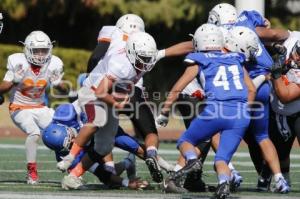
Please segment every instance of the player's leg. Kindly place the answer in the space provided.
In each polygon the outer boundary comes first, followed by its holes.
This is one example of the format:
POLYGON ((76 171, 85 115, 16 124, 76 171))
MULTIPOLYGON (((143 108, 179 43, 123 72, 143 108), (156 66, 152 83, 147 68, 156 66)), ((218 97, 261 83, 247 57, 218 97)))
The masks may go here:
POLYGON ((160 167, 157 160, 157 152, 159 144, 158 136, 153 114, 149 106, 145 100, 141 89, 135 86, 135 91, 134 95, 131 99, 134 108, 134 112, 133 117, 130 118, 132 121, 135 128, 140 132, 142 137, 143 137, 146 150, 145 153, 145 162, 150 172, 152 179, 156 182, 161 182, 163 179, 163 175, 160 167))
MULTIPOLYGON (((75 189, 81 186, 80 179, 79 177, 88 169, 91 167, 94 162, 99 162, 107 155, 111 152, 114 146, 114 142, 118 127, 118 118, 114 117, 116 116, 113 109, 111 107, 107 107, 107 110, 105 111, 107 122, 102 127, 98 129, 94 135, 94 144, 89 150, 87 154, 83 158, 79 164, 71 171, 69 175, 64 177, 62 181, 62 186, 65 190, 70 188, 75 189)), ((114 167, 113 162, 114 161, 110 161, 110 166, 114 167)), ((100 110, 102 109, 97 109, 100 110)))
MULTIPOLYGON (((241 184, 243 180, 242 176, 239 173, 235 168, 232 163, 233 162, 229 162, 228 165, 228 166, 230 170, 231 175, 230 180, 230 190, 233 191, 237 191, 237 188, 240 187, 241 184)), ((212 141, 212 147, 215 153, 217 152, 219 146, 220 140, 220 133, 217 133, 217 134, 213 136, 212 141)))
POLYGON ((71 165, 76 156, 83 150, 83 148, 94 135, 97 130, 99 130, 99 127, 102 127, 107 124, 111 120, 108 120, 109 111, 111 111, 111 108, 110 108, 104 104, 97 104, 98 102, 93 101, 84 105, 83 107, 87 117, 87 122, 80 130, 78 135, 75 139, 69 154, 63 158, 64 159, 57 164, 57 168, 62 171, 64 171, 68 169, 71 165))
POLYGON ((15 111, 15 112, 11 114, 11 117, 13 121, 21 130, 27 134, 27 137, 25 143, 26 154, 27 166, 27 183, 30 184, 37 184, 39 179, 37 171, 37 160, 36 162, 37 152, 38 142, 40 135, 40 129, 38 125, 36 123, 34 119, 34 115, 32 111, 32 109, 26 109, 24 110, 15 111))
MULTIPOLYGON (((176 106, 178 109, 181 115, 185 125, 186 129, 189 127, 193 119, 197 117, 197 115, 203 111, 204 105, 202 101, 199 101, 199 99, 188 95, 180 94, 177 101, 176 106)), ((196 173, 195 172, 188 174, 184 183, 184 188, 185 188, 190 191, 194 192, 205 191, 205 184, 202 180, 202 171, 196 173)), ((206 140, 208 141, 202 141, 197 145, 195 149, 202 163, 203 164, 206 158, 208 152, 210 148, 210 140, 206 140)), ((181 169, 181 168, 185 166, 185 161, 184 157, 180 154, 177 163, 174 168, 175 171, 177 171, 181 169)))
POLYGON ((289 192, 289 187, 284 178, 281 172, 278 155, 275 147, 268 135, 269 115, 269 99, 270 87, 268 83, 264 83, 258 90, 256 97, 256 101, 261 102, 261 111, 256 110, 252 112, 252 120, 250 124, 252 132, 255 136, 255 138, 261 149, 264 159, 270 167, 273 173, 276 184, 276 188, 278 192, 285 193, 289 192))
POLYGON ((169 192, 181 193, 188 191, 185 189, 180 187, 181 181, 183 181, 186 175, 192 172, 196 172, 201 171, 202 167, 202 163, 198 159, 197 150, 196 152, 195 147, 200 141, 207 140, 212 137, 214 133, 219 131, 218 119, 213 120, 209 119, 208 120, 195 118, 187 130, 180 137, 177 142, 177 147, 182 155, 186 161, 186 165, 181 169, 174 173, 171 173, 169 177, 165 180, 164 185, 164 191, 169 192), (205 124, 206 128, 200 128, 204 126, 205 124), (201 132, 198 131, 201 129, 201 132))
POLYGON ((217 198, 221 198, 226 197, 228 196, 230 191, 229 188, 229 184, 231 180, 231 171, 228 165, 233 155, 236 151, 243 137, 246 128, 239 128, 235 129, 225 130, 221 132, 219 145, 216 153, 215 160, 215 167, 217 172, 218 178, 218 186, 216 191, 215 194, 217 198))

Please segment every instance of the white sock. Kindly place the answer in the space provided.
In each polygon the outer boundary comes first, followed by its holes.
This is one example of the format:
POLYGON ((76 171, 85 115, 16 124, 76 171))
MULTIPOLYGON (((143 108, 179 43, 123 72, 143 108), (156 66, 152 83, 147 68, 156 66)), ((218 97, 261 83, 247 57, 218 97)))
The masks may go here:
POLYGON ((116 174, 115 166, 114 161, 107 161, 109 162, 105 162, 104 167, 105 170, 114 173, 112 174, 116 174))
POLYGON ((124 187, 128 187, 129 183, 129 180, 125 178, 122 180, 122 184, 124 187))
POLYGON ((176 172, 183 168, 181 165, 177 164, 176 164, 173 170, 176 172))
POLYGON ((171 171, 174 170, 174 166, 170 164, 165 160, 161 157, 159 156, 157 156, 157 160, 160 167, 167 171, 171 171))
POLYGON ((229 161, 228 166, 230 170, 235 170, 235 168, 231 162, 230 163, 229 161))
POLYGON ((35 134, 32 134, 28 135, 25 142, 26 154, 27 162, 34 163, 32 162, 36 162, 37 150, 38 145, 39 135, 35 134))
POLYGON ((274 179, 276 183, 280 178, 284 178, 283 177, 282 173, 276 173, 278 174, 274 174, 274 179))

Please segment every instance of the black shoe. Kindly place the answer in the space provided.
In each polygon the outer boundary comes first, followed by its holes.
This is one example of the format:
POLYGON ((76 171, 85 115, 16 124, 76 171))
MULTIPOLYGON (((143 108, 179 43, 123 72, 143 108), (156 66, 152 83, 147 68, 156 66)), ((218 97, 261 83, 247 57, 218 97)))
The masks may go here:
POLYGON ((145 162, 148 167, 149 170, 152 178, 155 182, 159 183, 163 181, 163 175, 159 166, 156 159, 154 157, 150 157, 146 159, 145 162))
POLYGON ((257 185, 256 187, 257 191, 265 192, 270 190, 270 188, 272 177, 268 178, 264 178, 260 176, 258 179, 257 185))
POLYGON ((201 172, 202 168, 202 164, 200 160, 196 159, 194 160, 189 160, 191 161, 187 163, 189 164, 186 164, 183 168, 178 171, 174 173, 174 178, 176 179, 184 177, 186 177, 189 173, 194 172, 201 172))
POLYGON ((202 178, 202 173, 201 171, 199 172, 192 172, 188 174, 185 180, 184 185, 183 187, 189 191, 192 192, 205 192, 206 190, 206 186, 204 182, 203 183, 201 176, 202 178))
POLYGON ((218 185, 215 192, 215 198, 218 199, 224 199, 228 197, 230 193, 230 187, 228 182, 223 182, 223 183, 218 185))
POLYGON ((165 193, 187 193, 188 191, 188 190, 184 188, 177 184, 175 180, 171 178, 173 177, 171 176, 167 177, 163 182, 163 189, 165 193))

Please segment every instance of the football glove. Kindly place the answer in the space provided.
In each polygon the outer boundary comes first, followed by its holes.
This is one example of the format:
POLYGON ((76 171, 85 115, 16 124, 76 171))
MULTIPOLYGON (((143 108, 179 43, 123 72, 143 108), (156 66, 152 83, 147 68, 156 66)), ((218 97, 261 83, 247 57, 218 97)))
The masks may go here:
POLYGON ((155 120, 156 127, 159 128, 167 126, 169 119, 168 115, 160 114, 155 120))

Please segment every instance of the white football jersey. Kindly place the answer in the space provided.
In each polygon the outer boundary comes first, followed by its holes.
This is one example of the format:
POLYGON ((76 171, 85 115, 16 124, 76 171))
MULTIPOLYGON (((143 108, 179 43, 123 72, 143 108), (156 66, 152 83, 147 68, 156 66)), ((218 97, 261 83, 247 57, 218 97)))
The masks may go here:
POLYGON ((194 78, 194 80, 187 85, 181 93, 187 95, 192 96, 194 92, 200 91, 204 97, 205 93, 203 89, 204 86, 205 88, 205 78, 203 73, 201 70, 200 75, 200 81, 202 85, 200 85, 200 84, 196 78, 194 78))
MULTIPOLYGON (((48 65, 40 69, 40 70, 36 75, 32 70, 31 65, 27 60, 24 53, 15 53, 8 57, 7 67, 8 71, 15 73, 21 69, 25 70, 24 71, 19 82, 15 84, 11 91, 10 96, 10 102, 14 105, 22 107, 31 107, 38 106, 43 104, 43 95, 47 86, 50 82, 50 78, 53 73, 59 71, 60 73, 63 69, 63 63, 60 58, 53 55, 48 65)), ((4 78, 4 80, 9 81, 13 80, 4 78)))
MULTIPOLYGON (((115 26, 103 26, 98 35, 98 41, 110 42, 110 44, 105 56, 109 56, 112 54, 120 53, 126 50, 125 49, 125 48, 128 37, 128 35, 123 33, 120 29, 115 26)), ((142 78, 137 82, 136 86, 142 89, 143 87, 143 80, 142 78)))
POLYGON ((92 88, 97 88, 103 78, 106 76, 114 80, 116 88, 119 88, 125 91, 129 92, 132 90, 132 86, 139 81, 141 77, 146 73, 141 71, 138 75, 135 69, 129 61, 124 50, 123 52, 118 52, 118 53, 105 56, 98 64, 88 76, 86 80, 85 80, 83 84, 85 87, 92 88))

